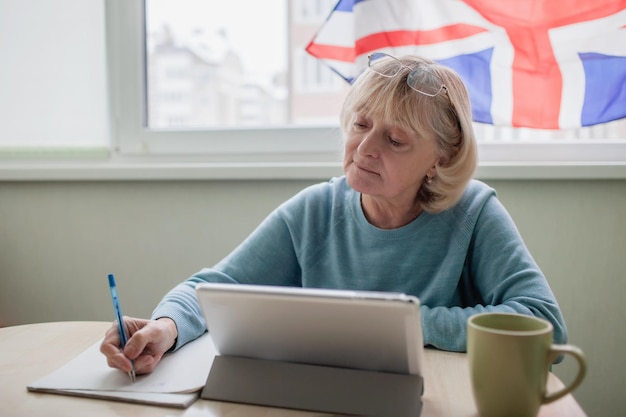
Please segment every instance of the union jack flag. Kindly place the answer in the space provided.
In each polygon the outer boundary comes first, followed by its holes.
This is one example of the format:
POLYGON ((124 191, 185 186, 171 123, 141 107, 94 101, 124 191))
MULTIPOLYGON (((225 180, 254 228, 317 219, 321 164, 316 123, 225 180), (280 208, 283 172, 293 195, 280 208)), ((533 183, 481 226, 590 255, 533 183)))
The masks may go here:
POLYGON ((470 94, 474 121, 503 126, 526 127, 540 129, 566 129, 603 123, 626 117, 626 0, 340 0, 306 49, 309 54, 322 60, 349 82, 367 65, 367 55, 373 51, 381 51, 397 56, 408 54, 422 55, 455 69, 465 81, 470 94))

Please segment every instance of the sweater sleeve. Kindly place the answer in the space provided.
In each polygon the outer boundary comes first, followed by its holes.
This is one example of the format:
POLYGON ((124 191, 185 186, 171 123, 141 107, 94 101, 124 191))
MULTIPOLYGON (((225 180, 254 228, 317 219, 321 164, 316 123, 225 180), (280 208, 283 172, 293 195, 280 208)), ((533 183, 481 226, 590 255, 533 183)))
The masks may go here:
POLYGON ((179 333, 175 350, 206 332, 206 324, 195 294, 195 288, 198 283, 207 282, 250 283, 261 285, 274 285, 299 286, 300 268, 295 252, 290 229, 281 216, 278 209, 265 219, 248 238, 226 257, 212 268, 205 268, 175 287, 165 295, 152 314, 152 318, 169 317, 175 321, 179 333))
POLYGON ((459 351, 466 351, 467 319, 472 315, 485 312, 511 312, 535 316, 546 319, 555 327, 553 336, 555 343, 565 343, 567 339, 567 332, 564 320, 554 295, 544 275, 533 259, 509 214, 494 195, 486 201, 478 216, 473 230, 461 281, 467 281, 464 286, 477 293, 476 302, 466 306, 455 306, 451 307, 437 306, 432 307, 424 306, 421 309, 424 326, 424 343, 446 350, 459 351))

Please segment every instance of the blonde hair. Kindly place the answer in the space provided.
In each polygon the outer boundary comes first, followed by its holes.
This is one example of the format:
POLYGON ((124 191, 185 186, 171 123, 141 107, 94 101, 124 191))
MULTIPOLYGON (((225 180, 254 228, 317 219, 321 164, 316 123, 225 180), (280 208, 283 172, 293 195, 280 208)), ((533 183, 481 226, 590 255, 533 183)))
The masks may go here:
MULTIPOLYGON (((457 203, 474 174, 477 163, 477 146, 472 126, 471 107, 468 92, 461 78, 454 70, 424 58, 413 56, 399 58, 403 66, 398 74, 392 77, 384 77, 370 69, 365 70, 355 81, 344 102, 340 115, 340 126, 345 135, 356 112, 379 118, 388 123, 436 142, 440 161, 436 165, 436 174, 431 181, 424 181, 418 193, 418 197, 425 211, 436 213, 444 210, 457 203), (417 66, 425 66, 443 81, 445 89, 433 97, 415 91, 407 83, 407 77, 417 66)), ((376 60, 377 68, 383 68, 389 65, 398 65, 390 59, 386 60, 376 60)))

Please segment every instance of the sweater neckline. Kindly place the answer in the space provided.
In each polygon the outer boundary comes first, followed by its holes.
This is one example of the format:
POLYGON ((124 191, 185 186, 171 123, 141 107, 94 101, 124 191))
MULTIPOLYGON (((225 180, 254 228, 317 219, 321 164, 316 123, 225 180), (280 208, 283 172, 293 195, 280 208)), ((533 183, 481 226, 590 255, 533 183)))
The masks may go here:
POLYGON ((416 218, 406 225, 392 229, 382 229, 370 223, 367 219, 361 205, 361 193, 358 192, 351 188, 350 187, 351 193, 350 204, 352 213, 356 222, 360 229, 379 235, 381 237, 397 239, 409 235, 413 235, 423 228, 426 224, 430 222, 433 217, 433 215, 423 210, 416 218))

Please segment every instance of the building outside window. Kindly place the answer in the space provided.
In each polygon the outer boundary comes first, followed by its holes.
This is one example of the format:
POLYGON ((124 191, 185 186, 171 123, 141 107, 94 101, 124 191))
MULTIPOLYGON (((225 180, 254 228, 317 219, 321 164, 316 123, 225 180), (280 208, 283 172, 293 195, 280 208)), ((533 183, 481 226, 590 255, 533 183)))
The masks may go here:
POLYGON ((181 129, 305 125, 337 122, 340 107, 348 87, 347 83, 322 63, 303 51, 334 5, 330 0, 269 0, 261 2, 250 0, 226 6, 223 2, 146 0, 147 123, 149 128, 176 128, 181 129), (257 7, 267 18, 245 19, 241 14, 241 8, 257 7), (243 30, 247 32, 247 41, 239 42, 243 30), (198 16, 216 16, 214 20, 198 18, 198 16), (248 25, 239 25, 241 19, 248 25), (260 55, 258 49, 266 49, 260 55))

